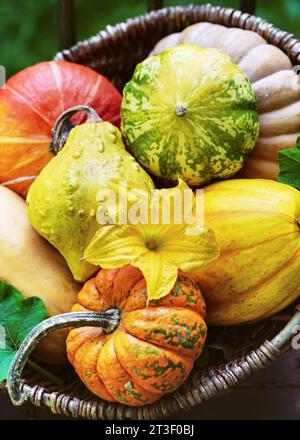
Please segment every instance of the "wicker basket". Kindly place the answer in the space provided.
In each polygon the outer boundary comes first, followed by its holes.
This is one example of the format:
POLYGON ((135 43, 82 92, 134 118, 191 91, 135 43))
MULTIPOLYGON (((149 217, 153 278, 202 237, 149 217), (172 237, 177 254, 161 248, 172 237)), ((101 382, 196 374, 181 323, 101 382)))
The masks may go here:
MULTIPOLYGON (((185 384, 173 394, 166 396, 156 403, 139 408, 109 403, 97 398, 86 390, 68 367, 57 367, 60 377, 64 377, 65 383, 63 387, 56 386, 38 376, 29 369, 25 370, 24 379, 20 388, 21 395, 34 405, 49 407, 52 412, 74 417, 111 420, 126 419, 156 419, 170 415, 180 410, 187 410, 203 401, 223 392, 256 371, 263 368, 291 348, 294 326, 300 325, 300 307, 293 305, 290 322, 279 321, 274 331, 274 319, 270 319, 263 324, 265 338, 268 333, 269 340, 266 340, 257 348, 261 340, 254 342, 254 349, 248 355, 217 367, 204 370, 196 366, 185 384), (269 338, 270 330, 273 330, 273 335, 269 338)), ((89 66, 107 76, 121 90, 131 76, 136 64, 145 58, 158 40, 170 33, 181 31, 187 26, 200 21, 207 21, 231 27, 237 27, 257 32, 269 42, 281 48, 290 58, 294 64, 300 64, 300 42, 291 35, 274 27, 265 21, 237 10, 205 5, 197 6, 191 5, 186 7, 174 7, 162 9, 127 21, 113 27, 109 26, 94 37, 79 43, 75 46, 56 55, 57 60, 68 60, 89 66)), ((240 331, 243 332, 245 327, 240 327, 240 331)))

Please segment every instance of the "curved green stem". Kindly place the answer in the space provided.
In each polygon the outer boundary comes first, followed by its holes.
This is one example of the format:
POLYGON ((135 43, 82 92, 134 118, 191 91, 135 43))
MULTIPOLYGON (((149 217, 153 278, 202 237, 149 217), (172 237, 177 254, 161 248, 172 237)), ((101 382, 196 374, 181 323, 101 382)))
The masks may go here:
POLYGON ((111 333, 119 325, 120 319, 120 312, 116 309, 112 309, 105 312, 78 312, 61 314, 50 318, 37 325, 26 337, 19 348, 11 364, 8 372, 7 385, 9 395, 14 405, 22 405, 28 396, 21 391, 21 375, 24 367, 30 355, 41 339, 56 330, 68 327, 73 327, 88 326, 101 327, 105 333, 111 333))
POLYGON ((77 113, 83 111, 87 112, 87 118, 86 123, 93 123, 102 122, 102 120, 95 110, 91 107, 86 105, 79 105, 70 108, 61 114, 57 120, 52 131, 52 141, 50 147, 50 151, 56 154, 63 148, 65 144, 69 134, 71 130, 75 125, 71 122, 71 118, 77 113))

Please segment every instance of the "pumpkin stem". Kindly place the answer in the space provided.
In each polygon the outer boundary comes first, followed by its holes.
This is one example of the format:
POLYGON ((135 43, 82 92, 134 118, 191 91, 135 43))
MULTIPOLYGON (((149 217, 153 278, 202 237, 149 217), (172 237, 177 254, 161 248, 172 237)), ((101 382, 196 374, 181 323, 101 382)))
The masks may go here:
POLYGON ((176 106, 175 111, 176 116, 181 117, 185 116, 188 112, 187 108, 180 104, 176 106))
POLYGON ((18 350, 13 359, 8 372, 7 387, 9 395, 13 404, 18 406, 23 404, 28 397, 21 387, 21 375, 24 367, 31 353, 39 342, 43 338, 52 332, 61 329, 72 326, 73 327, 88 326, 101 327, 105 333, 109 334, 115 330, 119 324, 120 320, 120 312, 116 309, 111 309, 105 312, 77 312, 60 314, 50 318, 42 322, 35 327, 31 331, 24 340, 18 350))
POLYGON ((65 144, 71 129, 75 127, 75 124, 72 123, 71 118, 77 113, 83 111, 87 112, 87 118, 86 123, 93 123, 102 122, 102 120, 95 110, 91 107, 86 105, 79 105, 70 108, 62 113, 57 120, 52 131, 52 141, 50 147, 50 152, 57 154, 63 148, 65 144))

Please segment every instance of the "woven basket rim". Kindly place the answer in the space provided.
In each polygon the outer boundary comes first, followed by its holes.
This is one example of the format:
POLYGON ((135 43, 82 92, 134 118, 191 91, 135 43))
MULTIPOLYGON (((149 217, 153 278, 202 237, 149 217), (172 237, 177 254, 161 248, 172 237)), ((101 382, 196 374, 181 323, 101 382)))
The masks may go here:
MULTIPOLYGON (((187 410, 207 399, 220 394, 257 370, 263 368, 289 349, 292 335, 292 327, 300 323, 300 309, 298 305, 294 316, 280 332, 270 341, 266 341, 259 347, 246 356, 215 368, 210 368, 205 371, 193 371, 186 383, 173 393, 166 396, 153 404, 142 407, 131 407, 116 403, 109 403, 96 397, 89 400, 76 398, 73 393, 68 394, 58 391, 52 392, 39 385, 31 385, 24 380, 22 386, 22 391, 33 405, 51 408, 52 412, 74 417, 79 417, 98 420, 145 419, 158 419, 172 414, 180 410, 187 410)), ((230 8, 206 5, 177 6, 165 8, 147 13, 127 20, 114 26, 109 25, 96 35, 80 42, 70 48, 56 54, 55 60, 66 60, 76 62, 86 50, 92 51, 93 46, 100 45, 104 52, 111 42, 116 46, 127 34, 134 33, 138 27, 146 27, 153 23, 158 24, 160 19, 165 16, 169 19, 177 20, 182 29, 190 24, 202 21, 221 24, 230 27, 238 27, 243 29, 252 30, 260 34, 270 43, 282 49, 290 58, 293 63, 300 62, 300 42, 291 34, 275 27, 264 19, 230 8), (183 25, 186 18, 187 24, 183 25)))
POLYGON ((171 6, 141 14, 133 18, 129 18, 123 22, 113 25, 108 25, 96 34, 78 42, 70 48, 57 52, 54 58, 56 60, 68 60, 72 61, 72 55, 86 46, 95 44, 98 40, 107 38, 116 33, 119 37, 132 29, 143 20, 147 26, 147 22, 159 18, 161 14, 170 12, 175 13, 203 11, 203 19, 194 22, 206 21, 217 24, 221 24, 227 27, 238 27, 242 29, 254 31, 265 38, 269 44, 274 44, 285 52, 294 64, 300 61, 300 40, 297 39, 294 34, 282 30, 263 18, 244 12, 238 9, 219 6, 214 6, 209 3, 198 5, 192 4, 184 6, 171 6), (222 13, 227 12, 226 20, 222 20, 222 13), (279 35, 280 38, 274 43, 274 35, 279 35), (229 21, 236 17, 234 25, 231 25, 229 21), (242 20, 241 23, 237 23, 238 18, 242 20))

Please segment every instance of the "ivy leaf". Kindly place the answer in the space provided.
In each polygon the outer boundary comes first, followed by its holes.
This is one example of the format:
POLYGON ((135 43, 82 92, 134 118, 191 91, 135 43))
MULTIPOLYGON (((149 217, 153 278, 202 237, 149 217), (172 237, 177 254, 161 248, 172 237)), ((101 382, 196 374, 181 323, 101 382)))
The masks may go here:
POLYGON ((7 375, 10 364, 15 354, 22 342, 30 331, 38 324, 47 318, 47 312, 43 302, 40 298, 34 297, 23 300, 22 295, 18 290, 11 286, 0 280, 0 382, 7 379, 7 375))
POLYGON ((279 182, 287 184, 296 188, 300 191, 300 137, 298 137, 296 147, 280 151, 278 154, 279 163, 280 167, 280 171, 278 179, 279 182))

